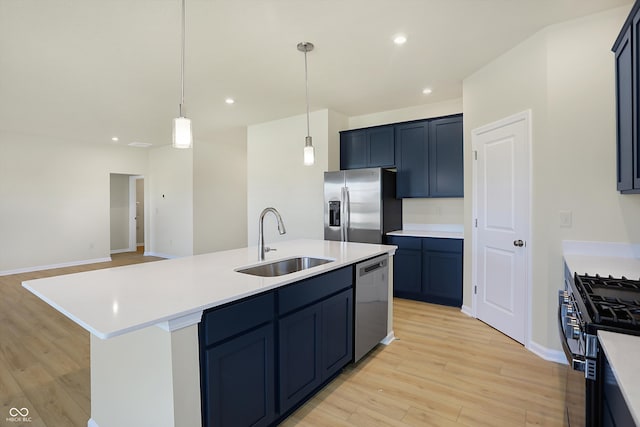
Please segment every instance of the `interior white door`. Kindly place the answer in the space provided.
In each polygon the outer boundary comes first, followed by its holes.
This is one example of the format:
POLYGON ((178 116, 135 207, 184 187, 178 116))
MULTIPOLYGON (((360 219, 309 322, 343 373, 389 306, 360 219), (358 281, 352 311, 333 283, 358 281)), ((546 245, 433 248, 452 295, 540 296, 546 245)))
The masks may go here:
POLYGON ((475 152, 475 192, 476 220, 475 226, 476 306, 475 312, 478 318, 516 340, 524 344, 528 318, 527 301, 528 289, 527 252, 531 249, 528 245, 530 200, 529 179, 530 112, 528 111, 472 131, 472 142, 475 152))

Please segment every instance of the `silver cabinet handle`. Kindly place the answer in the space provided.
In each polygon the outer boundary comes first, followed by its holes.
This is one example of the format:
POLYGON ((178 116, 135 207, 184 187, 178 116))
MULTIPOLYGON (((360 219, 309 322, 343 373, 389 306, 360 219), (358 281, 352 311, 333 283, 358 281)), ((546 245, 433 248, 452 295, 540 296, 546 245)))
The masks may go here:
POLYGON ((515 245, 513 246, 519 247, 523 247, 524 245, 524 244, 523 240, 514 240, 513 244, 515 245))

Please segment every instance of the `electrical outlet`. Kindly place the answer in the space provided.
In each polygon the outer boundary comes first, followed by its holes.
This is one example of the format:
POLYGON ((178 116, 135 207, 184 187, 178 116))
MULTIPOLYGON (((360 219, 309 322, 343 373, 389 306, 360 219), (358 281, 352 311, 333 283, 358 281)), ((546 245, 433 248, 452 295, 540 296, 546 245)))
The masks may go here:
POLYGON ((572 226, 572 212, 570 211, 561 211, 559 212, 560 222, 560 227, 565 228, 571 228, 572 226))

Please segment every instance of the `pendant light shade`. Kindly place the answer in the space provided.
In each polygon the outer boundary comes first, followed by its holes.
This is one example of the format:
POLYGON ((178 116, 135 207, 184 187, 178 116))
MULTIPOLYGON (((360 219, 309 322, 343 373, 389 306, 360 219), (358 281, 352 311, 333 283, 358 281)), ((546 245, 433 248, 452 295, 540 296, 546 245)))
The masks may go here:
POLYGON ((315 160, 315 155, 314 148, 312 144, 312 140, 311 136, 307 136, 305 139, 304 156, 304 165, 309 166, 309 165, 313 165, 315 160))
POLYGON ((182 117, 175 118, 173 124, 173 148, 190 148, 192 144, 191 120, 187 118, 180 116, 182 117))
POLYGON ((173 124, 173 133, 172 146, 175 148, 190 148, 193 142, 191 126, 191 120, 183 116, 184 96, 184 85, 185 41, 185 0, 182 0, 181 15, 181 80, 181 101, 179 107, 179 117, 174 119, 173 124))
POLYGON ((302 42, 297 45, 298 50, 304 53, 305 63, 305 75, 306 97, 306 103, 307 135, 305 138, 304 154, 303 158, 304 164, 308 166, 313 165, 315 161, 315 157, 314 148, 312 144, 312 137, 310 136, 309 125, 309 106, 308 83, 307 53, 314 49, 314 45, 309 42, 302 42))

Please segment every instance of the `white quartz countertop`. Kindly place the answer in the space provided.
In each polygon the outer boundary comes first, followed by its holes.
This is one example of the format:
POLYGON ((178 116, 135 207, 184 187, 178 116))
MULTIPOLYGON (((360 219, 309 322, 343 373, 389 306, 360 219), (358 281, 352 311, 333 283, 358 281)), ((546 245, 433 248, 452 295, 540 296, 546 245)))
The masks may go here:
POLYGON ((563 241, 563 257, 567 267, 571 273, 608 276, 620 277, 624 276, 635 280, 640 279, 640 245, 634 244, 606 242, 597 242, 563 241))
POLYGON ((392 236, 417 237, 445 238, 458 239, 463 239, 464 235, 463 224, 405 224, 402 230, 388 232, 387 235, 392 236))
POLYGON ((396 246, 314 240, 292 240, 269 244, 278 251, 267 253, 264 263, 296 256, 308 256, 331 259, 335 261, 305 270, 277 277, 262 277, 236 272, 237 268, 259 264, 257 247, 251 247, 133 265, 33 280, 23 282, 24 287, 97 337, 104 339, 124 334, 156 324, 200 314, 203 310, 256 294, 386 253, 394 255, 396 246))
POLYGON ((640 426, 640 370, 637 366, 637 355, 640 354, 640 337, 636 336, 605 331, 598 331, 599 340, 613 371, 614 375, 636 424, 640 426))

